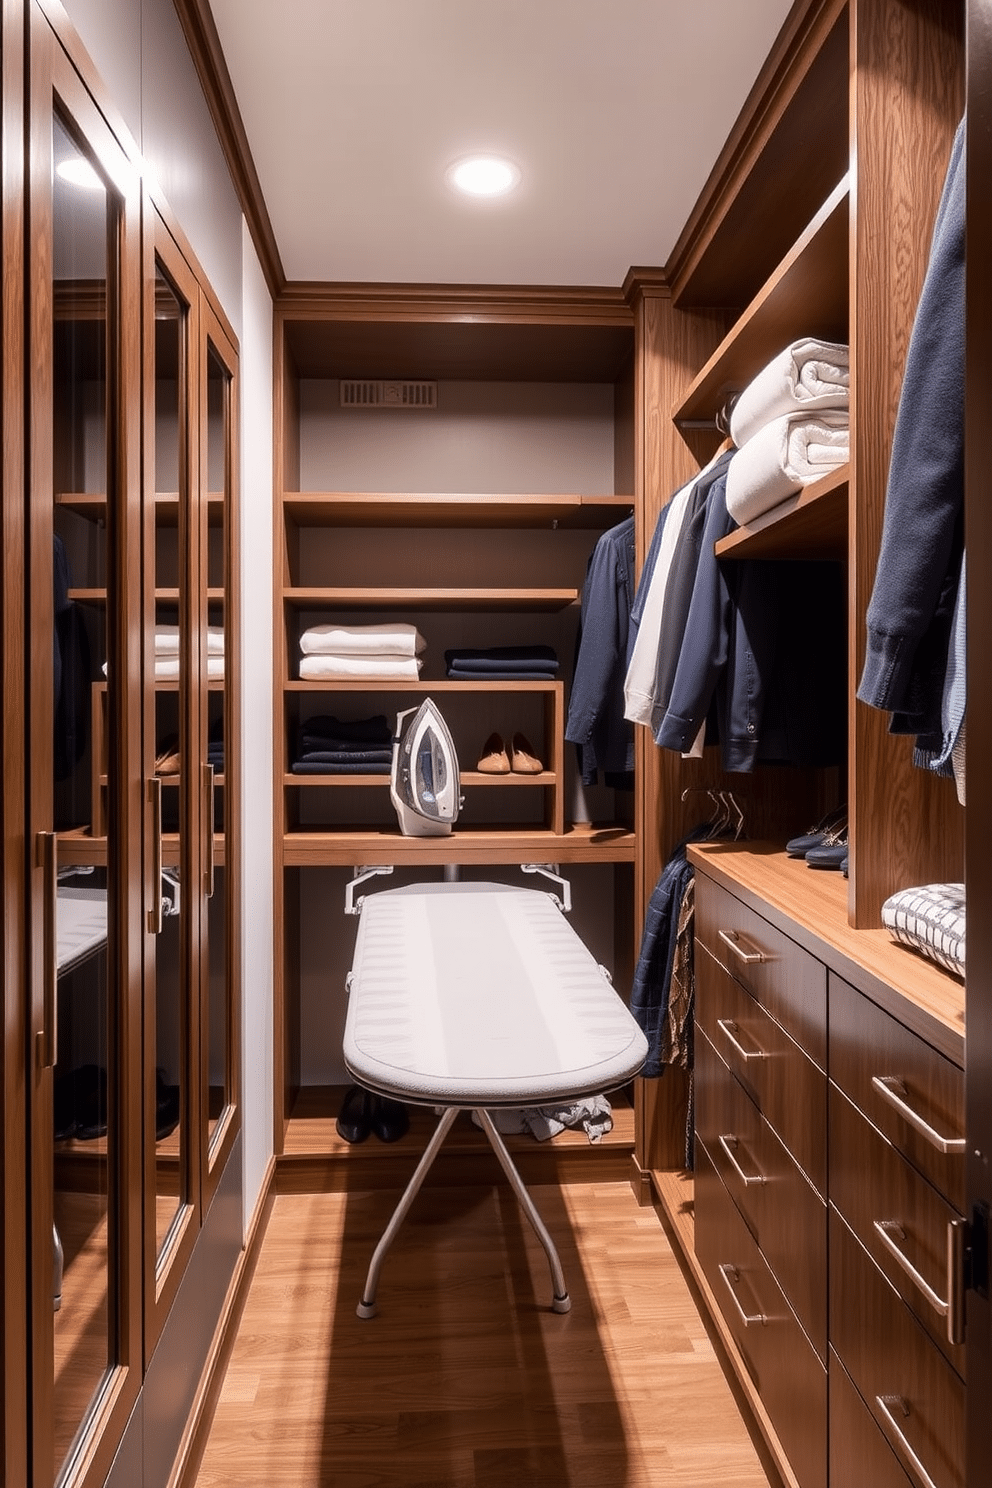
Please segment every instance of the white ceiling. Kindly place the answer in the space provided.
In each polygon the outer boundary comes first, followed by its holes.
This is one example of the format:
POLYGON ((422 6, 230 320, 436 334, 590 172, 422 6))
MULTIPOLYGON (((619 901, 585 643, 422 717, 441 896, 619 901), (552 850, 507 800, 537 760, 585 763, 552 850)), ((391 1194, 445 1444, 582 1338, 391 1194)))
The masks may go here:
POLYGON ((663 266, 787 13, 792 0, 281 0, 210 0, 287 279, 619 286, 630 266, 663 266), (456 158, 479 151, 507 154, 522 170, 522 182, 510 196, 484 201, 459 198, 445 182, 445 170, 456 158))

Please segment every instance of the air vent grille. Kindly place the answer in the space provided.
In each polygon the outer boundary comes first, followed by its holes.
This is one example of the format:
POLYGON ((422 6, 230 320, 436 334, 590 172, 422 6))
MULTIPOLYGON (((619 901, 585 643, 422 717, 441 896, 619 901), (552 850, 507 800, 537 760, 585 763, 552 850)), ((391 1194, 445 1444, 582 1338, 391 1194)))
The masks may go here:
POLYGON ((348 408, 432 409, 437 407, 437 383, 432 381, 342 379, 340 383, 340 406, 348 408))

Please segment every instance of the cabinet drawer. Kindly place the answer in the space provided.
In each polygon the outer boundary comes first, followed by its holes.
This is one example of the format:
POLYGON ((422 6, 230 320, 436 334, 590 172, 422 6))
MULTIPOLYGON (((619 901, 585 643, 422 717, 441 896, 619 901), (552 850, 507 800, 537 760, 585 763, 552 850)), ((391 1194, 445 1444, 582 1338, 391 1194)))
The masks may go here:
POLYGON ((696 1021, 819 1192, 825 1193, 826 1171, 826 1076, 741 985, 706 950, 696 947, 696 1021))
POLYGON ((965 1207, 964 1118, 964 1078, 961 1070, 840 978, 831 973, 829 987, 829 1067, 831 1079, 960 1213, 965 1207))
POLYGON ((911 1484, 836 1355, 831 1351, 829 1366, 829 1482, 842 1488, 921 1488, 918 1479, 911 1484))
POLYGON ((721 1179, 755 1237, 765 1259, 822 1361, 826 1364, 826 1206, 700 1030, 695 1047, 695 1101, 696 1131, 721 1179))
POLYGON ((695 1248, 702 1268, 802 1488, 826 1488, 827 1375, 762 1258, 759 1249, 703 1149, 698 1148, 695 1187, 695 1248))
POLYGON ((832 1084, 829 1091, 829 1190, 831 1199, 865 1248, 960 1375, 965 1376, 965 1347, 949 1342, 947 1306, 949 1294, 949 1227, 959 1217, 940 1195, 855 1109, 832 1084), (892 1247, 905 1257, 902 1265, 892 1247), (875 1226, 883 1226, 884 1236, 875 1226))
POLYGON ((782 932, 705 875, 696 874, 695 918, 697 940, 758 1000, 823 1069, 826 1059, 826 967, 782 932))
POLYGON ((913 1466, 914 1455, 936 1488, 965 1488, 965 1386, 832 1207, 830 1217, 830 1340, 883 1435, 915 1484, 927 1481, 913 1466))

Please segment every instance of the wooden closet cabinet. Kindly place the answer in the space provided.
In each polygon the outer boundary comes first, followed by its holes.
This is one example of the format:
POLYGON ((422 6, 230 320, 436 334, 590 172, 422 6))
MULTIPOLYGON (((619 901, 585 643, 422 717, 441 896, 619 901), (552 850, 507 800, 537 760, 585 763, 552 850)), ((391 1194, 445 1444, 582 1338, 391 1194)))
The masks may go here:
POLYGON ((964 989, 957 978, 894 943, 879 921, 882 902, 899 887, 963 879, 964 816, 951 784, 912 766, 910 741, 888 733, 888 718, 855 700, 865 649, 865 617, 880 543, 888 466, 906 356, 952 141, 964 107, 964 5, 919 0, 799 0, 789 18, 665 269, 676 326, 711 317, 712 342, 671 407, 671 424, 659 436, 659 466, 682 443, 712 453, 716 411, 792 341, 806 335, 850 343, 850 463, 722 540, 721 559, 842 564, 848 593, 848 749, 842 766, 801 777, 759 767, 751 776, 722 776, 716 761, 686 762, 646 751, 645 800, 662 800, 658 841, 643 843, 646 882, 700 816, 699 789, 733 789, 744 811, 746 841, 688 847, 696 873, 696 1172, 679 1175, 661 1116, 645 1147, 655 1193, 697 1279, 785 1482, 796 1485, 933 1484, 946 1488, 965 1482, 965 1370, 960 1321, 964 1191, 964 989), (849 879, 786 857, 785 843, 832 807, 847 802, 849 824, 849 879))
MULTIPOLYGON (((556 863, 573 878, 576 912, 621 989, 629 982, 634 936, 630 906, 635 841, 629 796, 599 786, 582 794, 564 732, 580 598, 587 560, 599 534, 630 516, 634 506, 634 322, 622 292, 329 287, 284 295, 277 305, 275 338, 276 524, 275 640, 277 863, 276 1143, 282 1180, 338 1182, 327 1162, 368 1158, 339 1141, 333 1123, 347 1078, 341 1060, 345 984, 355 930, 344 914, 344 886, 358 866, 392 865, 398 875, 513 873, 522 863, 556 863), (463 805, 450 837, 403 837, 390 799, 388 774, 294 773, 299 726, 314 715, 389 721, 428 696, 441 709, 458 749, 463 805), (390 620, 413 623, 427 644, 418 681, 300 678, 300 636, 307 627, 333 620, 356 625, 390 620), (445 649, 534 643, 551 644, 559 658, 558 680, 466 681, 446 677, 445 649), (493 730, 509 741, 520 729, 544 765, 540 774, 487 775, 476 769, 484 741, 493 730)), ((617 1120, 623 1143, 613 1159, 628 1163, 633 1119, 629 1110, 617 1120)))

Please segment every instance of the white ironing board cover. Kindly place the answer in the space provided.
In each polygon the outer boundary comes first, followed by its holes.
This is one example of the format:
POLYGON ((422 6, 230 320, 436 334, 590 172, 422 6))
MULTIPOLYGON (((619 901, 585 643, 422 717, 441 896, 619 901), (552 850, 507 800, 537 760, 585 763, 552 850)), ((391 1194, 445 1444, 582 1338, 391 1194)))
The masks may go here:
POLYGON ((497 884, 462 882, 412 886, 373 894, 362 903, 352 972, 343 1051, 347 1068, 357 1082, 385 1095, 415 1103, 479 1107, 543 1105, 613 1089, 636 1075, 648 1053, 646 1039, 630 1013, 549 893, 497 884))

